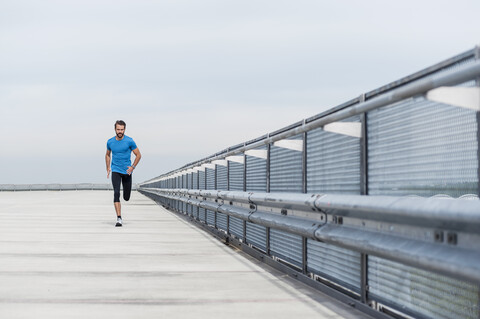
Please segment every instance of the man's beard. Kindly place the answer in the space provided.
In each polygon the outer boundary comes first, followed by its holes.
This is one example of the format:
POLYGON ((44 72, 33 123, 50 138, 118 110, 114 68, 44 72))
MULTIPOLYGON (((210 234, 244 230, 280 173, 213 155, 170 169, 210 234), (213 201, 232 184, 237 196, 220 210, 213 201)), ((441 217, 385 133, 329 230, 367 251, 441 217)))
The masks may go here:
POLYGON ((120 138, 122 138, 124 134, 122 133, 117 133, 117 137, 120 138))

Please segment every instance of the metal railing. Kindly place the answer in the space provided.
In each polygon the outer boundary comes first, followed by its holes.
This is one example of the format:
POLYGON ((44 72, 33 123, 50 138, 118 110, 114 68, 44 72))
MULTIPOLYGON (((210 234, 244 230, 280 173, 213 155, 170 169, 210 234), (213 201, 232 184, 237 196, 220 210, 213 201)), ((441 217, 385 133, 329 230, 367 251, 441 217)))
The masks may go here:
POLYGON ((480 119, 480 49, 477 48, 368 93, 328 111, 253 140, 227 149, 140 184, 138 190, 169 208, 187 215, 232 240, 296 269, 300 273, 350 296, 359 308, 368 306, 396 316, 407 315, 420 318, 479 318, 480 272, 480 204, 479 197, 480 119))

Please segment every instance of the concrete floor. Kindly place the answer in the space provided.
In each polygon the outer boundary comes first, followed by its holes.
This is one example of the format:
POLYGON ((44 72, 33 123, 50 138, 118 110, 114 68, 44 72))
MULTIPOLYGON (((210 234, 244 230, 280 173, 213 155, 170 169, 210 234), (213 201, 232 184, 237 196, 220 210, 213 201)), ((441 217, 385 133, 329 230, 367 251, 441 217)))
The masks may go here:
POLYGON ((114 194, 109 191, 87 191, 0 192, 0 318, 192 318, 224 317, 229 318, 371 318, 281 274, 241 252, 225 245, 137 192, 133 193, 129 203, 122 202, 124 227, 114 228, 115 217, 112 200, 114 194))

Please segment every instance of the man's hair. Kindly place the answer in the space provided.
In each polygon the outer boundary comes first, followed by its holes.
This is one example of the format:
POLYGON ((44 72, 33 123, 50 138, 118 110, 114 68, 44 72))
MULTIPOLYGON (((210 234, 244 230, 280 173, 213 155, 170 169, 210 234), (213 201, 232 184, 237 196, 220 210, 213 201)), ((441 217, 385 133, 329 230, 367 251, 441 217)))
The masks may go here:
POLYGON ((114 127, 116 130, 116 126, 119 125, 124 126, 125 129, 126 127, 126 123, 122 120, 117 120, 115 123, 114 127))

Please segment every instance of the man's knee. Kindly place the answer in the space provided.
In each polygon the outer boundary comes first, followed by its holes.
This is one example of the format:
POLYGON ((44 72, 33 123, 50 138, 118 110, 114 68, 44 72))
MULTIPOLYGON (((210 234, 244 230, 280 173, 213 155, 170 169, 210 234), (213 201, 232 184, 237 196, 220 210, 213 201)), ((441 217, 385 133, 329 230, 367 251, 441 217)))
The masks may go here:
POLYGON ((117 192, 115 189, 114 194, 114 202, 120 202, 120 193, 119 189, 117 192))
POLYGON ((130 194, 129 193, 127 194, 125 194, 125 192, 123 197, 125 201, 129 201, 130 197, 130 194))

